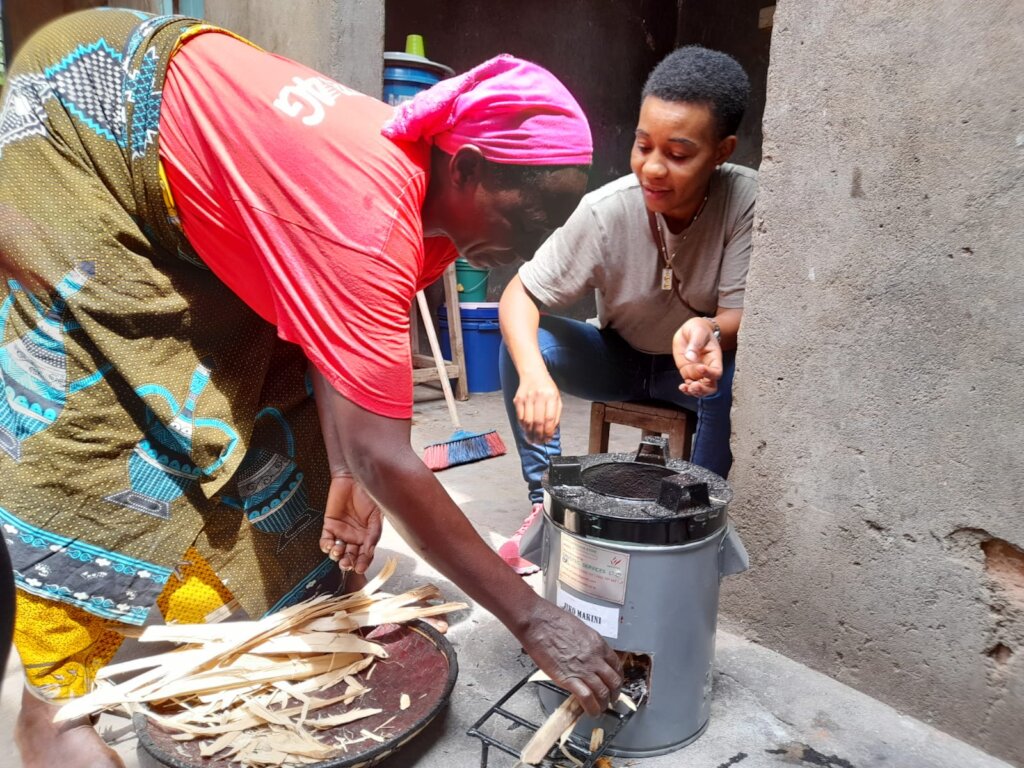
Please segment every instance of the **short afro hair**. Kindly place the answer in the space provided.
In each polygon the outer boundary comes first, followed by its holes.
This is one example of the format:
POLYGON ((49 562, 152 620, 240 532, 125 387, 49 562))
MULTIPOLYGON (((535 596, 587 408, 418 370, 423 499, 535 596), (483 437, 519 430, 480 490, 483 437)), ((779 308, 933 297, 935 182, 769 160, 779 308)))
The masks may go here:
POLYGON ((735 134, 745 111, 750 91, 750 83, 747 74, 735 59, 724 53, 693 45, 677 49, 662 60, 650 74, 642 92, 642 99, 652 96, 666 101, 706 104, 712 112, 721 138, 735 134))

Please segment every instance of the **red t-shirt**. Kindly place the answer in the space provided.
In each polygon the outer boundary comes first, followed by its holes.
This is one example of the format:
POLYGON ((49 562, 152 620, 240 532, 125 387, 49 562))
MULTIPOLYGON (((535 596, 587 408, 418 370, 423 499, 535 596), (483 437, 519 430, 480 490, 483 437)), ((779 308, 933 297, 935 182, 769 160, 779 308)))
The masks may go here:
POLYGON ((430 146, 425 143, 396 143, 379 133, 393 108, 338 84, 300 64, 259 50, 225 34, 206 33, 189 40, 171 59, 164 88, 160 124, 160 154, 185 235, 208 267, 257 313, 277 326, 280 338, 299 344, 311 361, 342 395, 371 412, 394 418, 409 418, 413 407, 408 313, 416 291, 433 281, 457 255, 448 238, 424 238, 420 213, 428 181, 430 146))

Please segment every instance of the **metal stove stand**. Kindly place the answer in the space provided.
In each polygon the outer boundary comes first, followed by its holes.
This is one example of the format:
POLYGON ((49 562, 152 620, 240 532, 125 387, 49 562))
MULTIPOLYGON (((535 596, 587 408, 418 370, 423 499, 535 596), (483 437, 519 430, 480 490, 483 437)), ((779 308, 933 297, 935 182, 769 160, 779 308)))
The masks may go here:
MULTIPOLYGON (((497 715, 534 733, 540 728, 540 724, 532 722, 508 710, 503 706, 514 696, 522 691, 536 670, 534 669, 515 685, 491 707, 484 714, 466 733, 481 740, 481 768, 488 768, 490 747, 493 747, 514 757, 518 763, 521 750, 503 742, 480 729, 497 715)), ((571 736, 567 741, 566 746, 568 750, 583 761, 581 768, 594 768, 599 760, 611 746, 615 737, 635 713, 629 709, 625 712, 609 709, 604 713, 616 719, 614 727, 605 731, 603 743, 596 751, 590 752, 589 743, 584 744, 577 736, 571 736)), ((553 765, 567 761, 556 743, 551 749, 541 765, 553 765)), ((533 681, 533 685, 542 686, 553 691, 568 695, 564 689, 548 681, 533 681)))

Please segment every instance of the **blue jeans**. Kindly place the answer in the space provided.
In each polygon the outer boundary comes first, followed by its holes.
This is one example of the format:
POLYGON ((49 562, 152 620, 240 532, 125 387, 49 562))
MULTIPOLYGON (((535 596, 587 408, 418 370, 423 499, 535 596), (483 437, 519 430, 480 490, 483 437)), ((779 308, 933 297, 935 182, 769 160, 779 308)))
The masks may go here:
MULTIPOLYGON (((723 355, 724 371, 715 394, 700 399, 679 392, 681 378, 671 355, 653 355, 637 351, 610 329, 600 330, 590 324, 561 317, 542 314, 538 336, 541 353, 548 370, 561 392, 592 401, 658 400, 681 406, 695 412, 698 416, 691 461, 725 477, 733 461, 729 443, 733 377, 735 370, 735 350, 723 355)), ((528 484, 530 501, 534 504, 543 500, 541 480, 551 457, 561 454, 559 431, 546 446, 528 443, 517 419, 513 400, 519 385, 519 376, 503 342, 500 352, 500 374, 505 405, 521 462, 523 475, 528 484)))

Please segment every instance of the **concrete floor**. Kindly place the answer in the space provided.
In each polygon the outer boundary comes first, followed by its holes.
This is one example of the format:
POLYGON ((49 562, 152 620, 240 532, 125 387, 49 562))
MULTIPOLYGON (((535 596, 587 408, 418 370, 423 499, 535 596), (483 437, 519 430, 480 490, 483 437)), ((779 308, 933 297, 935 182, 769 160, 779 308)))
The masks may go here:
MULTIPOLYGON (((711 723, 704 735, 691 746, 669 755, 641 760, 614 758, 614 766, 719 768, 791 765, 824 768, 1007 768, 1007 764, 870 698, 725 629, 718 630, 711 723)), ((486 709, 524 675, 530 664, 510 634, 488 613, 476 607, 452 618, 449 638, 458 652, 460 675, 448 709, 422 733, 383 766, 387 768, 459 768, 480 765, 480 743, 464 734, 486 709)), ((521 522, 528 508, 516 456, 508 455, 442 472, 438 476, 486 540, 496 546, 521 522)), ((464 599, 460 591, 415 557, 392 529, 385 529, 375 569, 390 555, 399 558, 399 571, 388 588, 393 591, 430 581, 438 584, 449 599, 464 599)), ((513 445, 498 393, 475 396, 458 406, 465 428, 477 431, 497 428, 510 449, 513 445)), ((19 668, 13 660, 5 674, 0 709, 0 745, 6 745, 0 765, 20 768, 21 763, 9 744, 20 691, 19 668)), ((447 438, 452 429, 442 400, 428 400, 417 404, 413 439, 417 448, 447 438)), ((563 417, 565 454, 586 453, 589 404, 569 399, 563 417)), ((136 755, 136 743, 124 719, 105 715, 100 728, 124 757, 128 768, 154 765, 145 755, 136 755)), ((634 449, 640 433, 620 427, 612 427, 612 450, 634 449)), ((492 750, 490 764, 495 768, 512 767, 516 761, 492 750)), ((540 575, 529 577, 536 586, 540 575)), ((757 578, 754 573, 735 578, 757 578)))

